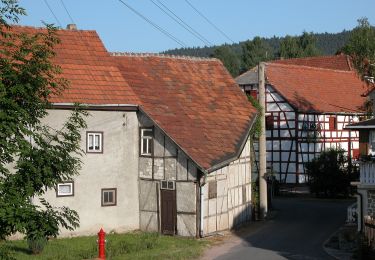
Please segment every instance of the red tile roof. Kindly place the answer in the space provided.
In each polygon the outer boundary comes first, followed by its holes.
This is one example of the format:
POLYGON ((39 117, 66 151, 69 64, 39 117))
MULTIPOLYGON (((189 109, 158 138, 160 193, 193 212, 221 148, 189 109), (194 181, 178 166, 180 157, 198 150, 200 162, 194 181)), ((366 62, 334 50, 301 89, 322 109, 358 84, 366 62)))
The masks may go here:
POLYGON ((367 89, 367 85, 358 76, 355 71, 347 71, 327 69, 292 65, 288 65, 276 63, 266 63, 266 72, 267 82, 273 86, 282 95, 287 99, 289 103, 299 110, 305 112, 309 111, 324 112, 363 112, 363 106, 366 99, 360 95, 367 89))
MULTIPOLYGON (((88 104, 138 104, 139 100, 122 76, 119 70, 112 60, 109 54, 95 31, 75 30, 58 30, 57 34, 61 41, 55 48, 56 55, 54 62, 62 68, 62 77, 67 79, 71 82, 69 88, 63 92, 61 96, 51 98, 50 101, 56 103, 72 103, 76 102, 88 104)), ((44 29, 29 27, 13 26, 12 30, 19 33, 34 34, 47 31, 44 29)))
POLYGON ((323 56, 311 57, 299 58, 279 60, 270 61, 270 63, 282 64, 289 65, 300 65, 305 66, 322 68, 338 70, 351 71, 353 70, 353 65, 350 56, 341 54, 340 55, 330 56, 323 56))
POLYGON ((113 60, 117 63, 123 75, 140 99, 142 108, 184 151, 191 158, 200 166, 207 170, 222 162, 238 156, 239 148, 244 142, 252 122, 256 115, 256 110, 250 103, 220 61, 212 59, 176 58, 153 56, 137 56, 128 55, 124 56, 114 56, 113 60))

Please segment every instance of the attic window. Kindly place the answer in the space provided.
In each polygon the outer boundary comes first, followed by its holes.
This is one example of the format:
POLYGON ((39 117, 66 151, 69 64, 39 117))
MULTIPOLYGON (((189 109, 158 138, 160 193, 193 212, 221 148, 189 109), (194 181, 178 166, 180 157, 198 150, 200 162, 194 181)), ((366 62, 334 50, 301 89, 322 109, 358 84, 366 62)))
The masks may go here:
POLYGON ((332 116, 330 117, 329 118, 329 129, 330 131, 337 130, 337 118, 332 116))

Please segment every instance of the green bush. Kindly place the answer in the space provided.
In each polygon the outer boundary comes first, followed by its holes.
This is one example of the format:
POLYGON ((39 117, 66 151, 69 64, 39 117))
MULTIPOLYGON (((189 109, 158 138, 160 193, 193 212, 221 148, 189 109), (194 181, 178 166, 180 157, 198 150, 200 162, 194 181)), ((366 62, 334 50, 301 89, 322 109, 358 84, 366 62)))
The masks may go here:
POLYGON ((309 179, 308 183, 310 188, 310 191, 318 196, 322 195, 326 197, 333 197, 342 196, 347 197, 352 191, 350 184, 350 182, 356 180, 358 173, 356 167, 350 166, 347 156, 345 154, 345 150, 341 149, 332 149, 332 148, 322 152, 318 157, 317 157, 306 164, 306 169, 309 179))

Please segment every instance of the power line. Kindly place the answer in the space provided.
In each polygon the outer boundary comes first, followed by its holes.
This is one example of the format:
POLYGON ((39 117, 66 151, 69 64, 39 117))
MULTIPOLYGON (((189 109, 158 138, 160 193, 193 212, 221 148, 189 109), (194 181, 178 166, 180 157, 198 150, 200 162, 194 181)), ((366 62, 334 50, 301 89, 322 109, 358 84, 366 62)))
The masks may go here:
POLYGON ((125 1, 119 0, 120 4, 121 3, 144 20, 158 30, 171 39, 183 47, 186 47, 186 44, 182 41, 175 37, 171 34, 153 22, 136 10, 129 5, 124 2, 125 1))
POLYGON ((47 1, 48 0, 44 0, 44 2, 47 6, 50 11, 61 28, 62 28, 62 26, 60 22, 50 6, 47 1))
POLYGON ((208 45, 214 45, 203 36, 195 30, 185 22, 177 15, 165 5, 160 1, 158 0, 156 1, 160 4, 155 3, 155 1, 154 0, 150 0, 151 2, 167 15, 176 22, 182 27, 189 32, 194 36, 205 44, 208 45), (162 5, 163 7, 159 6, 162 5))
POLYGON ((69 17, 71 22, 73 23, 71 24, 75 24, 74 20, 73 19, 65 5, 63 1, 64 0, 60 0, 61 3, 69 17))
POLYGON ((187 0, 184 1, 194 10, 203 18, 212 26, 226 38, 233 43, 235 42, 228 36, 212 22, 205 16, 196 8, 187 0))

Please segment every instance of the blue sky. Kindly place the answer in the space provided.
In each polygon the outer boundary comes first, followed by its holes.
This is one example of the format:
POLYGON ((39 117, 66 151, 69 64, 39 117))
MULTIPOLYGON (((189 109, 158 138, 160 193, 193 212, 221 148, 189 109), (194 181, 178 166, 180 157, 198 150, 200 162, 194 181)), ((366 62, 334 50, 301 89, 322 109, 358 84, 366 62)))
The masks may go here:
MULTIPOLYGON (((299 35, 305 30, 309 32, 340 32, 345 29, 349 30, 356 26, 358 17, 367 17, 372 25, 375 25, 375 0, 270 0, 266 1, 244 0, 188 0, 194 6, 235 42, 251 39, 255 36, 268 37, 290 35, 299 35)), ((146 52, 157 52, 182 46, 170 39, 136 15, 117 0, 62 0, 79 29, 96 30, 109 51, 146 52)), ((203 42, 193 36, 165 14, 149 0, 122 0, 189 47, 204 46, 203 42)), ((58 24, 45 3, 47 1, 63 27, 71 22, 60 0, 21 0, 20 5, 26 9, 28 15, 21 18, 20 25, 42 26, 42 22, 58 24)), ((180 18, 202 35, 210 42, 216 45, 231 42, 216 30, 193 10, 184 0, 159 0, 180 18)))

